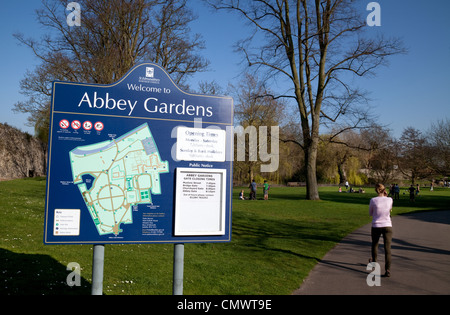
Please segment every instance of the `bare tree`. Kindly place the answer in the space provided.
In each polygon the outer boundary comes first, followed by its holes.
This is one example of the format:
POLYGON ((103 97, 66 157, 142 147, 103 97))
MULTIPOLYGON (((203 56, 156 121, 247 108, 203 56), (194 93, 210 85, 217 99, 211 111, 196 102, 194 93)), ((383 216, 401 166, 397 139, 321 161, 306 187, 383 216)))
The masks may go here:
POLYGON ((192 35, 188 24, 197 18, 187 6, 187 0, 171 0, 167 1, 149 0, 79 0, 81 11, 81 26, 69 26, 67 22, 66 0, 42 0, 42 9, 37 11, 38 22, 49 31, 39 40, 27 38, 22 34, 14 34, 19 42, 31 48, 41 62, 33 71, 28 71, 21 83, 21 93, 28 97, 27 101, 15 103, 14 110, 31 114, 29 123, 34 126, 46 126, 41 117, 48 113, 51 91, 51 82, 57 80, 104 84, 109 84, 119 79, 136 63, 143 61, 152 61, 165 67, 178 85, 183 85, 190 74, 207 69, 208 61, 198 54, 203 47, 200 35, 192 35))
POLYGON ((248 175, 248 182, 251 181, 256 173, 256 168, 262 164, 262 160, 257 158, 257 152, 260 151, 260 146, 266 144, 271 147, 270 142, 272 138, 271 131, 271 126, 278 126, 284 115, 284 103, 280 100, 276 100, 266 95, 272 93, 254 76, 247 73, 237 85, 230 85, 229 89, 234 96, 235 108, 235 123, 243 129, 236 128, 237 133, 235 150, 237 155, 235 162, 235 168, 240 173, 246 172, 248 175), (268 143, 261 141, 264 134, 261 128, 267 128, 268 143))
POLYGON ((350 74, 354 76, 364 76, 372 74, 377 67, 386 63, 386 57, 404 51, 399 40, 380 37, 375 39, 364 36, 363 31, 366 25, 365 20, 355 10, 351 0, 258 0, 250 1, 228 0, 207 0, 216 10, 227 10, 236 12, 248 21, 254 30, 253 36, 239 42, 238 49, 243 53, 248 64, 259 70, 268 69, 266 77, 284 81, 288 87, 285 91, 271 97, 293 99, 297 105, 300 116, 300 123, 302 131, 302 142, 298 142, 305 154, 307 190, 307 198, 313 200, 319 199, 316 172, 316 163, 319 140, 319 125, 340 123, 341 129, 356 128, 366 121, 370 112, 367 108, 363 110, 358 106, 364 99, 364 94, 352 86, 350 74))
POLYGON ((416 180, 428 177, 433 174, 433 170, 430 166, 430 151, 426 140, 421 131, 413 127, 406 127, 403 131, 398 144, 399 144, 400 152, 398 158, 398 163, 400 171, 411 179, 411 183, 414 185, 416 180))
POLYGON ((391 130, 375 125, 371 128, 360 131, 361 137, 364 144, 366 157, 366 164, 365 166, 369 172, 369 176, 373 178, 376 182, 387 183, 394 179, 396 174, 396 170, 398 166, 397 156, 398 154, 398 146, 395 139, 391 135, 391 130))
POLYGON ((157 22, 155 26, 156 34, 156 40, 151 40, 152 48, 148 58, 164 67, 167 71, 175 76, 175 82, 182 85, 186 82, 186 78, 197 72, 205 70, 209 63, 206 59, 197 54, 197 50, 205 48, 200 34, 194 34, 192 37, 188 25, 197 18, 187 6, 187 0, 160 1, 162 4, 158 12, 155 12, 154 16, 157 22))
POLYGON ((450 176, 450 118, 444 118, 446 119, 439 120, 435 123, 432 124, 429 130, 426 135, 426 139, 427 138, 431 147, 431 149, 428 158, 431 166, 434 170, 436 174, 443 176, 450 176))
POLYGON ((214 80, 210 82, 206 81, 202 81, 198 83, 199 87, 198 89, 198 93, 202 94, 211 95, 222 95, 225 93, 224 92, 221 86, 214 80))

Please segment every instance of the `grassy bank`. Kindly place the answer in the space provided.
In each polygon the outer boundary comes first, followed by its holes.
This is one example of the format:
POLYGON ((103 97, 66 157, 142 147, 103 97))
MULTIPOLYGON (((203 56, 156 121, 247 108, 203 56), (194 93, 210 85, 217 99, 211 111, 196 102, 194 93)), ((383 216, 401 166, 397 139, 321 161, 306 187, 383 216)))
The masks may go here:
MULTIPOLYGON (((225 244, 185 244, 184 294, 289 294, 298 287, 318 260, 348 233, 369 222, 368 209, 369 199, 374 196, 371 188, 366 189, 366 194, 338 193, 336 187, 320 187, 321 201, 303 201, 304 188, 272 187, 269 200, 243 201, 237 199, 240 188, 234 188, 233 205, 233 229, 232 242, 225 244)), ((44 246, 42 242, 44 210, 45 179, 27 179, 0 182, 0 294, 90 294, 92 259, 92 245, 44 246), (67 272, 66 267, 69 262, 76 262, 81 265, 82 287, 67 287, 66 282, 67 272)), ((104 294, 172 294, 172 272, 173 244, 156 245, 107 245, 105 252, 105 267, 104 294)), ((401 194, 401 199, 394 203, 394 215, 419 210, 436 210, 449 208, 450 200, 450 189, 436 188, 434 192, 424 189, 414 204, 409 202, 409 196, 401 194)))

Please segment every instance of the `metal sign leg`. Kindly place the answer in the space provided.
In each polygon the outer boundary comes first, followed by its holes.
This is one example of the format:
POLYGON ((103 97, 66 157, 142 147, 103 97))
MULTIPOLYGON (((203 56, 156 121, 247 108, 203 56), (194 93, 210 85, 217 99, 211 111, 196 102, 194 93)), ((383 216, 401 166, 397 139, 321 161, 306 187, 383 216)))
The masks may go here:
POLYGON ((103 281, 104 259, 104 252, 105 250, 104 245, 94 245, 93 252, 93 261, 92 280, 92 284, 91 295, 102 295, 103 293, 103 281))
POLYGON ((173 295, 183 295, 183 283, 184 261, 184 244, 175 244, 174 247, 174 256, 173 279, 173 295))

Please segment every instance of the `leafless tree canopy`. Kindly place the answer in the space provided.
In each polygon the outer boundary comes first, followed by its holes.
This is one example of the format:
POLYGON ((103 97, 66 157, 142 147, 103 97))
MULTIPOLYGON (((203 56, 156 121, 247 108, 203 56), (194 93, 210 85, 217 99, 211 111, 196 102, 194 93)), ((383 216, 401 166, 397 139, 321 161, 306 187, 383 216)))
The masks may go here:
POLYGON ((70 12, 66 10, 67 0, 42 0, 42 9, 37 11, 38 22, 49 31, 39 40, 28 38, 22 34, 14 34, 19 42, 31 48, 35 54, 42 62, 35 70, 29 71, 21 82, 21 91, 29 100, 15 104, 16 111, 32 113, 30 118, 31 124, 40 128, 39 117, 43 117, 48 109, 52 81, 57 80, 105 84, 114 82, 124 75, 134 64, 143 61, 150 61, 160 64, 171 74, 176 83, 183 86, 190 74, 207 69, 208 61, 198 53, 204 47, 200 35, 190 33, 189 23, 197 18, 187 6, 187 0, 171 0, 167 1, 149 0, 79 0, 81 11, 81 26, 69 26, 66 19, 70 12))
POLYGON ((431 150, 428 154, 427 158, 430 163, 432 168, 436 173, 445 175, 450 177, 450 118, 446 118, 433 123, 426 136, 428 140, 431 150))
POLYGON ((355 11, 351 0, 258 0, 250 1, 228 0, 209 0, 210 5, 216 9, 236 12, 246 19, 254 31, 254 35, 238 42, 238 50, 242 52, 249 66, 253 66, 258 70, 266 70, 266 77, 276 79, 280 82, 286 82, 286 90, 272 97, 293 99, 298 106, 302 135, 302 145, 305 154, 307 186, 307 199, 319 199, 316 175, 316 162, 319 139, 319 126, 339 123, 342 129, 357 128, 369 120, 371 113, 367 107, 356 106, 366 101, 365 95, 351 84, 351 79, 355 76, 365 76, 373 74, 376 68, 386 63, 386 58, 390 55, 403 52, 401 43, 396 39, 374 38, 366 37, 363 31, 366 27, 365 20, 360 13, 355 11))

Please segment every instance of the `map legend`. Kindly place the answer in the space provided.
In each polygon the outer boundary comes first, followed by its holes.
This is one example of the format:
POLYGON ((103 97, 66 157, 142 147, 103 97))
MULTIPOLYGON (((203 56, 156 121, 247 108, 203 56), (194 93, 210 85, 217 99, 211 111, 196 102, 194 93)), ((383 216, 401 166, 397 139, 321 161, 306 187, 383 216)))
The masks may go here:
POLYGON ((53 230, 53 235, 66 236, 78 236, 80 232, 80 209, 55 209, 54 221, 53 230))

